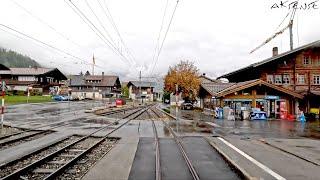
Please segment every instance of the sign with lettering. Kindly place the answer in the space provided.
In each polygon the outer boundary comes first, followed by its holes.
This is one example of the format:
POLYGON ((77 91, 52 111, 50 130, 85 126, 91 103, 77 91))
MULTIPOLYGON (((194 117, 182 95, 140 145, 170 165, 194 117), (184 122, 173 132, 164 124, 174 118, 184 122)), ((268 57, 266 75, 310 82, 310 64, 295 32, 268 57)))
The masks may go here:
POLYGON ((279 99, 279 96, 276 96, 269 95, 265 96, 265 99, 270 100, 275 100, 279 99))

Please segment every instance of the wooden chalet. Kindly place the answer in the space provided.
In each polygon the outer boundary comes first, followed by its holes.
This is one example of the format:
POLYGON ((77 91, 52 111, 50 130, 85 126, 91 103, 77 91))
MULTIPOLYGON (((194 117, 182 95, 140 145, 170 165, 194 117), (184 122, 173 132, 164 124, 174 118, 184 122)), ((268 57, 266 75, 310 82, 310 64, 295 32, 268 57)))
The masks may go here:
MULTIPOLYGON (((252 80, 259 79, 270 84, 274 87, 282 88, 300 95, 299 97, 303 96, 303 100, 298 101, 297 107, 305 112, 310 112, 310 109, 320 107, 320 41, 315 41, 315 42, 305 45, 281 54, 278 54, 278 49, 275 47, 272 52, 272 57, 240 69, 218 77, 218 78, 225 78, 229 80, 229 82, 236 83, 252 80)), ((288 107, 288 111, 297 114, 297 108, 291 109, 289 103, 284 105, 288 107)))
POLYGON ((80 97, 92 99, 98 99, 112 97, 116 97, 120 95, 121 91, 121 83, 118 76, 110 75, 105 75, 102 71, 102 75, 92 75, 88 74, 84 75, 71 75, 69 78, 69 86, 72 90, 72 96, 76 97, 80 97))
POLYGON ((56 68, 42 68, 38 67, 22 68, 9 68, 1 64, 0 65, 0 80, 5 81, 7 89, 10 90, 23 91, 27 91, 27 87, 32 87, 40 92, 45 94, 52 93, 56 93, 59 91, 59 87, 65 83, 62 82, 68 78, 60 71, 56 68))

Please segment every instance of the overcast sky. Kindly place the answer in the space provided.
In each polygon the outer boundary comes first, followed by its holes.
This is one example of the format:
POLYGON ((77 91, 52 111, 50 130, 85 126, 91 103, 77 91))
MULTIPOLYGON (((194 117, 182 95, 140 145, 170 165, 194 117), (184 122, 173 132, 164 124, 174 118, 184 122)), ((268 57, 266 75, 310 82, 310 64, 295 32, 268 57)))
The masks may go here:
MULTIPOLYGON (((25 37, 19 38, 1 30, 6 28, 0 27, 0 46, 29 56, 45 66, 52 67, 57 67, 67 74, 76 74, 82 71, 91 70, 92 55, 96 56, 96 65, 95 72, 100 74, 103 70, 106 74, 118 74, 123 80, 138 79, 139 70, 142 70, 142 76, 151 76, 153 57, 164 11, 167 0, 88 0, 89 6, 87 5, 85 0, 76 0, 72 1, 92 22, 107 37, 106 32, 92 13, 88 7, 92 8, 115 43, 116 46, 126 59, 117 54, 108 47, 69 6, 64 0, 1 0, 0 11, 0 23, 20 31, 77 57, 81 60, 72 57, 44 46, 25 37), (101 8, 100 3, 104 9, 108 7, 122 38, 132 55, 129 55, 105 13, 101 8)), ((211 77, 215 77, 255 62, 260 61, 271 56, 272 47, 278 46, 280 53, 289 50, 289 34, 288 30, 252 54, 248 53, 273 34, 288 12, 289 8, 271 8, 275 3, 280 4, 279 0, 222 0, 218 1, 210 0, 180 0, 173 20, 158 61, 152 73, 159 77, 167 72, 169 66, 175 64, 181 60, 189 60, 194 61, 196 66, 200 69, 201 73, 205 73, 211 77)), ((315 3, 318 9, 298 10, 295 17, 293 33, 294 37, 294 48, 320 39, 320 1, 315 3)), ((177 0, 168 0, 168 6, 160 41, 161 43, 177 0)), ((283 23, 279 29, 284 27, 288 24, 289 16, 283 23)), ((300 0, 299 3, 312 2, 308 0, 300 0)))

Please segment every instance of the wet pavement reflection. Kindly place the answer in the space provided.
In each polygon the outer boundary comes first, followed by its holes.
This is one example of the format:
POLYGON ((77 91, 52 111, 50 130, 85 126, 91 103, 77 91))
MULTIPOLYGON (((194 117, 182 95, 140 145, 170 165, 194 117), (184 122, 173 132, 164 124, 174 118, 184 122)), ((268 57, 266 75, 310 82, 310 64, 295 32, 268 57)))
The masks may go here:
MULTIPOLYGON (((320 122, 319 120, 311 122, 304 122, 281 120, 247 120, 239 121, 241 120, 233 121, 221 119, 216 119, 212 116, 203 114, 202 112, 195 110, 182 110, 178 112, 179 118, 187 121, 194 120, 214 123, 215 127, 212 128, 212 132, 217 135, 230 136, 241 136, 244 138, 248 137, 249 138, 255 137, 260 138, 309 138, 320 139, 320 122)), ((190 128, 183 125, 179 128, 186 132, 190 130, 190 128)), ((174 107, 173 109, 172 107, 170 113, 176 115, 174 107)))

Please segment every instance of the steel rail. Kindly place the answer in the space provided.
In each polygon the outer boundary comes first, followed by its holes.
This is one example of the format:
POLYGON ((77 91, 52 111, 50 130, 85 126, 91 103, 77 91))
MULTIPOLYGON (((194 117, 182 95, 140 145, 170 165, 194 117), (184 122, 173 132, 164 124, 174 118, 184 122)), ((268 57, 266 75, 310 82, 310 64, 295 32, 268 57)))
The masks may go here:
MULTIPOLYGON (((157 130, 155 125, 154 120, 150 120, 152 121, 152 125, 154 133, 155 143, 156 154, 155 158, 156 162, 156 180, 160 180, 162 179, 161 170, 160 154, 159 140, 157 130)), ((149 113, 148 114, 151 116, 149 113)))
MULTIPOLYGON (((32 169, 34 169, 46 161, 54 157, 60 153, 64 152, 66 149, 90 137, 94 134, 107 128, 114 124, 109 124, 105 126, 73 142, 48 155, 39 160, 36 161, 10 174, 9 175, 2 178, 3 180, 10 179, 16 179, 20 177, 23 174, 27 172, 32 169)), ((128 122, 132 120, 130 119, 124 123, 111 131, 112 132, 113 132, 128 123, 128 122)), ((138 109, 138 110, 131 113, 124 118, 126 118, 142 110, 140 109, 138 109)), ((60 169, 60 168, 56 170, 59 171, 54 173, 60 173, 62 169, 60 169)), ((120 119, 116 122, 118 122, 122 119, 120 119)), ((65 169, 68 166, 64 166, 65 169)), ((136 115, 134 118, 137 117, 136 115)), ((139 114, 138 117, 140 114, 139 112, 139 114)))
POLYGON ((99 115, 104 115, 102 116, 107 115, 114 114, 120 112, 124 112, 122 111, 137 109, 134 107, 130 108, 128 108, 115 110, 107 112, 101 114, 99 115))
MULTIPOLYGON (((78 155, 70 161, 57 169, 56 171, 52 173, 43 180, 46 180, 53 179, 59 175, 59 174, 63 173, 63 171, 74 164, 82 157, 104 141, 109 137, 109 135, 116 131, 128 123, 132 120, 138 117, 143 113, 149 109, 149 107, 148 107, 145 109, 139 110, 135 112, 132 114, 134 114, 137 112, 138 112, 138 114, 132 118, 128 119, 127 121, 111 131, 104 136, 104 137, 89 148, 84 151, 80 154, 78 155), (139 112, 140 111, 142 112, 139 112)), ((129 117, 128 115, 126 118, 129 117)), ((131 113, 130 117, 132 115, 131 113)))
POLYGON ((0 139, 1 140, 8 138, 25 133, 34 131, 38 131, 36 133, 20 137, 21 138, 12 139, 4 142, 0 142, 0 146, 1 146, 18 141, 34 136, 40 134, 48 132, 53 131, 53 129, 67 125, 74 121, 79 120, 77 119, 71 119, 66 121, 54 123, 48 124, 38 127, 34 129, 28 129, 24 131, 19 132, 2 137, 0 139), (51 126, 54 125, 54 127, 50 127, 49 129, 43 130, 39 130, 39 128, 42 128, 47 126, 51 126))
MULTIPOLYGON (((186 151, 185 151, 182 143, 181 140, 172 129, 162 118, 161 120, 165 126, 170 132, 173 136, 175 141, 179 148, 181 153, 182 153, 183 157, 185 160, 189 170, 194 180, 200 180, 199 176, 194 167, 191 161, 187 155, 186 151)), ((162 117, 160 115, 156 113, 153 109, 151 109, 157 116, 158 118, 162 117)))
POLYGON ((67 123, 69 124, 70 122, 78 120, 79 119, 70 119, 72 120, 68 120, 60 122, 53 123, 39 126, 33 129, 19 128, 22 129, 27 129, 20 132, 15 133, 0 137, 0 140, 8 138, 12 136, 18 135, 21 134, 32 131, 49 131, 59 127, 67 125, 68 124, 64 124, 67 123), (47 126, 51 126, 53 125, 57 125, 55 126, 45 130, 39 130, 39 128, 43 128, 47 126))

